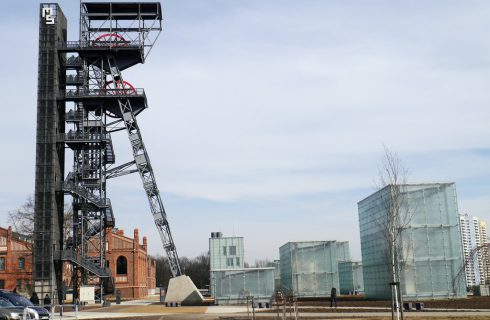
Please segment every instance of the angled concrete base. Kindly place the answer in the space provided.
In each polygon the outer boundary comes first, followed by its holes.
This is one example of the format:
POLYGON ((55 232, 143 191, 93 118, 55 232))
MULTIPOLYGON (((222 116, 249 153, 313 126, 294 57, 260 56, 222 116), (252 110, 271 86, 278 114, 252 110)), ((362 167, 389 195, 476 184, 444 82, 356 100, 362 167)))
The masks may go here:
POLYGON ((185 306, 191 306, 202 305, 203 301, 203 297, 190 278, 187 275, 183 275, 170 279, 165 300, 165 304, 169 306, 176 306, 180 305, 185 306))

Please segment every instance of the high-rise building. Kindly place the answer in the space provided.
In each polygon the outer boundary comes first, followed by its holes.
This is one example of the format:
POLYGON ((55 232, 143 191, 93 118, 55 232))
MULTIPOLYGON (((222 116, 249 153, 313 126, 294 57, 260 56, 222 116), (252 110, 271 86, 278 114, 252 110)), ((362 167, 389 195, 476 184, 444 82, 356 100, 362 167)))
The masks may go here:
POLYGON ((394 219, 401 222, 396 224, 400 240, 396 246, 399 258, 396 265, 400 272, 400 289, 405 299, 412 299, 462 297, 466 296, 463 256, 459 226, 459 219, 455 183, 431 183, 429 184, 410 184, 394 186, 389 185, 360 201, 358 206, 365 296, 369 298, 389 299, 391 295, 390 285, 393 281, 391 275, 390 243, 387 239, 387 222, 390 216, 389 209, 398 206, 391 199, 390 195, 396 190, 402 200, 399 212, 394 219))
POLYGON ((460 227, 462 238, 462 243, 465 262, 466 283, 468 287, 484 284, 489 281, 489 275, 488 244, 488 240, 486 226, 486 222, 481 220, 477 217, 465 214, 459 216, 460 222, 460 227))
POLYGON ((488 237, 487 229, 487 225, 486 221, 481 220, 480 223, 480 234, 482 246, 483 265, 483 269, 485 278, 485 282, 482 284, 489 285, 490 285, 490 241, 488 237))

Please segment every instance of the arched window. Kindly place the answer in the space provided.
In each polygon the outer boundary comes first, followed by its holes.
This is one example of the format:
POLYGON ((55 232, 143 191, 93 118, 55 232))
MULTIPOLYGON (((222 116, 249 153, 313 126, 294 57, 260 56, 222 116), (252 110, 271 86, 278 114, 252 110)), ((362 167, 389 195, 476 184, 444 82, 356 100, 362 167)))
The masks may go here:
POLYGON ((127 261, 126 257, 122 256, 120 256, 117 258, 116 267, 116 273, 119 275, 126 275, 127 273, 127 261))
POLYGON ((25 267, 25 259, 22 257, 18 259, 18 266, 19 270, 23 270, 25 267))

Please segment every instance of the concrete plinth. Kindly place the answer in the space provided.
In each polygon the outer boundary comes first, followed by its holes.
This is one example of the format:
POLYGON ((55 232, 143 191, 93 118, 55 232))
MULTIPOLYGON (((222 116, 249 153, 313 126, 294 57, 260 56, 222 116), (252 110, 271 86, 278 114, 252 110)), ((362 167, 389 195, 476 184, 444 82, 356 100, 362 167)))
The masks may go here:
POLYGON ((191 306, 202 305, 203 301, 203 297, 197 288, 189 277, 184 275, 173 278, 170 279, 165 300, 165 305, 176 306, 191 306))

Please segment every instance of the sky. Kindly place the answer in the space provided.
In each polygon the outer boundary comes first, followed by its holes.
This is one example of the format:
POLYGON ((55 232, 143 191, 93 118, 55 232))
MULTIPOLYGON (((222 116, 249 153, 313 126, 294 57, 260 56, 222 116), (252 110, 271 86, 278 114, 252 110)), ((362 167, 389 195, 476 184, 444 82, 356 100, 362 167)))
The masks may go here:
MULTIPOLYGON (((244 236, 245 258, 250 263, 260 259, 278 259, 280 246, 290 241, 325 240, 349 240, 352 259, 361 259, 357 203, 373 192, 384 145, 396 153, 409 172, 409 182, 456 182, 459 212, 474 215, 490 222, 490 36, 490 1, 425 1, 273 0, 269 1, 163 0, 164 29, 145 63, 123 72, 124 79, 146 91, 149 107, 137 118, 156 176, 179 255, 191 257, 207 252, 210 232, 220 231, 226 236, 244 236)), ((3 2, 0 14, 0 39, 2 106, 0 125, 3 147, 0 162, 0 226, 7 226, 7 212, 21 205, 34 188, 38 32, 39 0, 3 2)), ((148 238, 150 254, 164 254, 138 175, 130 175, 109 181, 107 189, 113 205, 117 226, 130 235, 136 226, 148 238)), ((69 40, 78 40, 79 1, 65 0, 58 2, 68 19, 69 40)), ((121 164, 132 159, 126 133, 113 134, 117 162, 121 164)))

